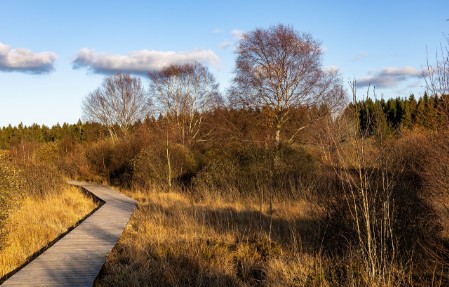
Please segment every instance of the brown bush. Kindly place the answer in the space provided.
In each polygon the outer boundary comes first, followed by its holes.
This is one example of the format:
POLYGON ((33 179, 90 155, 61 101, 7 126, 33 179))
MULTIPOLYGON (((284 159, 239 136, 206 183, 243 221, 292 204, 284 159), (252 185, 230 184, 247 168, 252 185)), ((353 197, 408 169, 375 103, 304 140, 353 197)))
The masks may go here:
POLYGON ((87 161, 93 173, 101 177, 110 184, 126 187, 130 187, 132 182, 133 172, 133 160, 138 153, 140 147, 135 145, 131 138, 125 138, 118 141, 114 141, 110 139, 100 141, 93 144, 87 148, 86 155, 87 161))
POLYGON ((195 176, 193 183, 196 189, 213 191, 218 191, 221 193, 226 193, 230 190, 238 188, 239 166, 238 162, 235 157, 228 152, 220 148, 213 148, 205 151, 201 158, 201 167, 199 171, 195 176))
MULTIPOLYGON (((398 180, 398 195, 402 199, 397 211, 401 214, 399 227, 402 235, 410 241, 415 241, 418 249, 423 257, 435 259, 449 254, 444 255, 440 252, 444 249, 442 239, 446 220, 444 210, 448 208, 449 198, 449 174, 447 170, 449 163, 449 154, 447 133, 434 134, 415 131, 405 135, 395 143, 392 153, 394 151, 396 169, 401 171, 398 180)), ((424 262, 427 260, 419 260, 424 262)))
POLYGON ((21 188, 25 194, 35 197, 41 198, 49 194, 59 193, 63 189, 65 182, 63 176, 56 167, 43 163, 27 162, 20 165, 21 172, 21 176, 23 179, 23 184, 21 188))
POLYGON ((113 144, 111 140, 102 140, 97 142, 93 143, 86 149, 86 153, 85 155, 89 166, 93 173, 108 181, 109 181, 109 177, 112 153, 113 144))
POLYGON ((426 156, 423 160, 423 164, 420 173, 423 179, 423 190, 422 197, 431 208, 436 217, 432 221, 422 223, 427 224, 431 223, 433 225, 438 224, 438 235, 440 240, 433 242, 433 246, 429 247, 437 260, 447 269, 449 269, 449 133, 447 132, 441 132, 431 137, 421 148, 426 150, 426 156))
MULTIPOLYGON (((369 164, 363 165, 365 158, 359 158, 359 164, 351 168, 338 166, 334 168, 336 180, 329 182, 334 184, 328 188, 330 192, 319 198, 327 212, 322 231, 323 246, 329 255, 347 259, 347 254, 351 254, 349 259, 361 266, 371 266, 365 269, 364 282, 388 284, 395 282, 392 278, 403 272, 410 272, 416 276, 423 276, 424 283, 430 278, 442 280, 431 276, 434 268, 441 268, 444 256, 442 251, 444 247, 441 236, 442 228, 435 209, 431 204, 424 171, 428 172, 428 166, 430 137, 425 133, 411 132, 398 139, 386 139, 382 144, 366 141, 355 147, 359 149, 362 144, 378 144, 375 154, 369 153, 369 164)), ((358 155, 363 157, 364 153, 359 150, 358 155)), ((436 159, 432 160, 434 166, 436 159)))
MULTIPOLYGON (((148 188, 156 186, 169 186, 168 179, 169 178, 168 173, 167 149, 165 145, 156 143, 149 146, 140 151, 133 161, 134 176, 133 181, 134 185, 141 188, 148 188)), ((169 156, 171 168, 171 177, 172 181, 177 183, 182 186, 190 185, 191 178, 195 171, 197 164, 193 153, 187 146, 179 144, 169 146, 169 156)))
POLYGON ((266 194, 272 190, 275 198, 281 199, 302 197, 310 194, 308 193, 318 181, 319 163, 306 149, 300 146, 295 146, 283 145, 280 149, 280 158, 277 170, 274 169, 274 157, 275 153, 274 149, 269 149, 251 144, 226 150, 219 147, 208 150, 201 156, 201 166, 199 171, 194 178, 194 184, 196 188, 218 191, 223 194, 234 190, 239 192, 243 196, 259 198, 268 197, 266 194))

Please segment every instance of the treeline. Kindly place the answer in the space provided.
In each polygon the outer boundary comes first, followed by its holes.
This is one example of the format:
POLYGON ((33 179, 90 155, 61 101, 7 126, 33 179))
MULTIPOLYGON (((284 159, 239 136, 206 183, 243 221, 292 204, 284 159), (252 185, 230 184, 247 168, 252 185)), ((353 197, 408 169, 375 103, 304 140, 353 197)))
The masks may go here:
POLYGON ((87 142, 94 141, 105 136, 105 129, 100 124, 94 123, 83 123, 79 121, 75 124, 64 123, 63 125, 57 124, 51 127, 35 124, 28 126, 22 124, 22 123, 16 126, 9 125, 5 127, 0 128, 0 149, 8 150, 9 149, 17 146, 23 143, 41 143, 56 142, 64 140, 71 140, 77 142, 87 142))
MULTIPOLYGON (((351 102, 345 110, 346 115, 351 114, 356 111, 360 126, 360 132, 366 135, 373 135, 375 128, 381 126, 386 134, 396 133, 400 130, 418 128, 433 130, 443 127, 449 120, 449 95, 437 95, 429 96, 426 92, 423 97, 416 99, 413 94, 406 98, 374 99, 370 98, 360 101, 355 105, 351 102)), ((79 121, 75 124, 57 124, 51 127, 35 124, 28 126, 21 124, 13 126, 0 127, 0 149, 7 150, 22 143, 43 143, 65 141, 69 140, 80 143, 97 141, 108 136, 108 128, 100 123, 79 121)), ((237 133, 227 138, 228 140, 244 135, 242 140, 258 142, 266 142, 269 135, 268 131, 270 124, 264 118, 267 111, 256 109, 235 109, 221 107, 207 113, 205 122, 206 130, 214 130, 214 137, 202 141, 210 141, 219 134, 232 129, 237 133), (229 121, 235 121, 232 126, 222 124, 229 121), (251 129, 248 121, 254 121, 255 125, 251 129)), ((303 107, 293 109, 290 116, 291 123, 284 129, 291 132, 284 137, 289 138, 295 126, 303 125, 312 117, 316 116, 320 113, 319 108, 314 107, 310 108, 303 107)), ((148 116, 143 122, 138 121, 129 129, 136 130, 143 124, 152 129, 152 133, 160 133, 166 120, 162 115, 157 118, 148 116)), ((327 108, 321 107, 322 111, 327 108)), ((300 136, 299 142, 303 141, 300 136)))
MULTIPOLYGON (((273 140, 272 134, 275 127, 266 119, 266 114, 270 112, 268 107, 264 109, 238 109, 222 106, 203 113, 201 127, 198 132, 196 143, 211 144, 215 142, 227 143, 238 141, 266 144, 273 140)), ((0 149, 7 150, 16 148, 22 144, 35 143, 45 143, 67 141, 79 143, 86 143, 98 141, 110 137, 107 126, 94 122, 84 122, 80 120, 75 124, 57 124, 50 127, 43 125, 34 124, 29 126, 21 124, 15 126, 9 125, 0 128, 0 149)), ((286 138, 292 137, 296 126, 303 126, 329 111, 324 107, 304 107, 292 108, 289 114, 289 122, 284 128, 286 138)), ((125 131, 119 133, 120 137, 132 134, 137 131, 142 131, 143 127, 155 137, 163 136, 167 133, 167 120, 170 124, 173 119, 163 115, 147 117, 142 121, 136 121, 125 131)), ((170 126, 168 133, 175 134, 176 127, 170 126)), ((171 140, 177 141, 180 134, 170 136, 171 140)), ((302 143, 301 136, 298 141, 302 143)))
POLYGON ((416 99, 413 94, 406 98, 392 98, 387 100, 381 99, 374 99, 369 98, 365 100, 357 102, 357 105, 352 104, 348 106, 348 111, 357 111, 361 131, 367 135, 373 135, 376 126, 382 128, 384 133, 389 134, 394 133, 402 129, 407 129, 420 128, 434 130, 441 128, 447 124, 449 117, 449 95, 437 95, 429 96, 426 92, 423 97, 416 99))

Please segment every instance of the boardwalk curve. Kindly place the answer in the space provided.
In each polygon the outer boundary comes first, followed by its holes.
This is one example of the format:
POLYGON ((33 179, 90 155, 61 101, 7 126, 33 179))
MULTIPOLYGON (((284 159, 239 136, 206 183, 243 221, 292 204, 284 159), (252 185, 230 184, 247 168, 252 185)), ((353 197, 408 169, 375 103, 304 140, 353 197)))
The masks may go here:
POLYGON ((106 257, 115 245, 133 212, 136 202, 132 199, 106 186, 75 181, 68 182, 83 188, 104 202, 100 208, 64 237, 10 278, 4 282, 2 286, 92 286, 95 279, 103 266, 106 257))

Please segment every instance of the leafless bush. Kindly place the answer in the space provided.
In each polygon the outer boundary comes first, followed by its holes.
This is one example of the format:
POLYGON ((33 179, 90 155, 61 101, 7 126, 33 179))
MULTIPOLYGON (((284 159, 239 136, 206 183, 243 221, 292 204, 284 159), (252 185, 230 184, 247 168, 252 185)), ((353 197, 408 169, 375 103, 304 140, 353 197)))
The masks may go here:
POLYGON ((86 154, 87 160, 94 174, 96 174, 104 179, 110 184, 117 185, 122 187, 129 188, 132 186, 133 174, 134 172, 133 161, 143 147, 141 146, 143 143, 130 136, 126 136, 118 140, 109 139, 97 142, 87 148, 86 154))
POLYGON ((217 191, 222 193, 226 193, 233 189, 238 189, 238 179, 239 169, 238 162, 230 153, 225 151, 222 149, 210 149, 202 157, 203 165, 201 169, 196 175, 193 181, 195 188, 200 190, 217 191))
MULTIPOLYGON (((334 170, 337 181, 329 199, 325 200, 327 215, 324 242, 326 248, 334 248, 339 245, 336 251, 341 251, 340 255, 351 253, 351 260, 357 261, 361 272, 360 279, 362 283, 371 286, 393 286, 399 283, 402 271, 409 267, 416 253, 421 253, 420 244, 426 244, 424 239, 434 236, 434 230, 431 224, 423 225, 423 220, 428 220, 433 217, 428 215, 429 209, 419 196, 417 184, 403 168, 405 163, 399 161, 397 151, 391 148, 391 142, 387 139, 379 126, 374 136, 370 138, 360 128, 358 120, 358 110, 351 112, 354 117, 355 128, 349 124, 347 132, 338 127, 334 129, 331 125, 343 123, 342 121, 330 122, 327 130, 325 154, 334 170)), ((353 83, 353 95, 356 100, 355 82, 353 83)), ((338 254, 335 250, 330 253, 338 254)))
POLYGON ((69 178, 75 179, 92 180, 93 178, 89 169, 85 153, 85 146, 70 139, 65 139, 61 141, 44 143, 39 145, 33 153, 33 157, 34 161, 53 167, 69 178))

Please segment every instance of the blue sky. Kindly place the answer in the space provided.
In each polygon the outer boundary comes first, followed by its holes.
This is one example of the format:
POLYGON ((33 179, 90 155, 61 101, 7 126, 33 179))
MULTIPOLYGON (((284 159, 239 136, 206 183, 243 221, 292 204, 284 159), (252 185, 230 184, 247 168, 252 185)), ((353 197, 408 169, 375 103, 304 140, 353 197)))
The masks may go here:
MULTIPOLYGON (((122 69, 142 74, 146 68, 157 69, 165 64, 179 61, 198 60, 207 65, 216 77, 223 92, 230 85, 235 58, 233 51, 241 33, 260 27, 265 28, 278 24, 292 25, 297 31, 310 33, 321 42, 324 50, 323 65, 330 68, 338 67, 345 82, 355 79, 361 84, 359 91, 365 93, 367 84, 375 85, 379 97, 407 97, 412 93, 419 97, 424 91, 424 83, 420 74, 426 62, 428 48, 431 61, 440 44, 445 44, 445 35, 449 34, 449 1, 320 1, 283 0, 197 1, 148 1, 80 0, 74 1, 0 0, 0 126, 36 123, 50 125, 67 122, 74 123, 81 117, 81 104, 84 97, 97 88, 107 74, 122 69)), ((148 87, 148 80, 142 76, 144 84, 148 87)))

